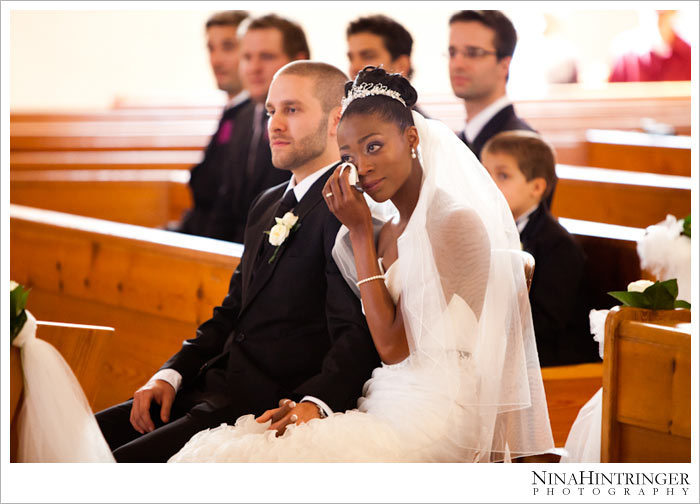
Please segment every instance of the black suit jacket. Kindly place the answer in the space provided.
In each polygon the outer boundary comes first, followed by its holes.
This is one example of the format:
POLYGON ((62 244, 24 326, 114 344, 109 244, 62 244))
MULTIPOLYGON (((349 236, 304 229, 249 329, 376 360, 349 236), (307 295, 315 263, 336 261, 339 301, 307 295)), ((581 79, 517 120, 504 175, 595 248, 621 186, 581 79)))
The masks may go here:
POLYGON ((521 130, 536 131, 516 115, 513 105, 508 105, 496 114, 482 129, 472 143, 468 142, 463 131, 458 134, 460 138, 480 160, 481 151, 488 140, 495 135, 503 131, 521 130))
POLYGON ((255 113, 255 104, 250 99, 224 111, 217 130, 206 149, 203 161, 192 168, 189 184, 192 192, 194 205, 184 217, 177 230, 185 233, 242 243, 248 210, 254 198, 262 191, 289 179, 289 172, 275 169, 271 161, 271 156, 265 123, 262 122, 262 134, 255 146, 253 140, 255 113), (248 169, 249 159, 253 159, 252 171, 248 169))
POLYGON ((591 306, 589 301, 588 282, 584 275, 586 257, 581 247, 568 232, 554 218, 542 202, 530 216, 527 224, 520 235, 524 249, 535 257, 535 270, 530 292, 530 298, 536 341, 541 366, 549 366, 598 361, 598 346, 590 333, 588 316, 591 306))
POLYGON ((299 218, 299 228, 288 236, 271 265, 268 261, 274 249, 267 241, 265 231, 270 229, 287 184, 281 184, 260 194, 251 207, 245 234, 245 249, 240 263, 232 276, 229 291, 221 306, 215 308, 213 317, 198 328, 196 338, 185 341, 181 350, 162 367, 176 369, 183 377, 183 386, 190 384, 209 367, 225 364, 231 401, 243 404, 246 412, 258 413, 275 406, 281 397, 299 400, 305 395, 312 395, 324 401, 336 412, 355 407, 363 385, 379 362, 359 301, 345 282, 332 257, 331 252, 340 223, 330 212, 322 198, 321 190, 333 170, 328 170, 309 190, 293 211, 299 218), (264 258, 256 263, 259 247, 263 247, 264 258))

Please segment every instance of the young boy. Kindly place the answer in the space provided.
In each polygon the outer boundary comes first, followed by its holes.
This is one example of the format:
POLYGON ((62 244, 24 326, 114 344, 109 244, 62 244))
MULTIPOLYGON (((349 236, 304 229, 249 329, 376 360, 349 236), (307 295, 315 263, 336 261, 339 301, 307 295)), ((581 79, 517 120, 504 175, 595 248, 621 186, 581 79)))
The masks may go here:
POLYGON ((483 148, 481 160, 508 202, 517 226, 523 248, 535 257, 535 270, 530 292, 531 307, 539 357, 541 366, 549 366, 598 361, 597 345, 590 334, 588 318, 590 306, 586 292, 584 270, 586 258, 581 247, 550 213, 546 202, 556 182, 554 150, 537 134, 527 131, 507 131, 492 137, 483 148))

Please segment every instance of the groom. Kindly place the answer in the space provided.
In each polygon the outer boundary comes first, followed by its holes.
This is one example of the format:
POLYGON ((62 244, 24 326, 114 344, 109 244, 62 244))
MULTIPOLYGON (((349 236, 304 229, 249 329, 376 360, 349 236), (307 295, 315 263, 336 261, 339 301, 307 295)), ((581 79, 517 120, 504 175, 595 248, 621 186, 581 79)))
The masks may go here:
POLYGON ((235 421, 240 415, 265 413, 260 420, 272 419, 271 428, 282 432, 289 423, 298 423, 355 407, 363 385, 379 362, 359 301, 344 280, 330 255, 340 223, 322 202, 322 188, 339 160, 336 132, 346 76, 335 67, 319 62, 297 61, 282 67, 274 77, 265 105, 269 116, 268 129, 274 167, 292 172, 291 181, 272 188, 259 195, 252 204, 245 231, 243 256, 231 279, 229 291, 220 307, 215 308, 213 317, 198 328, 196 337, 184 342, 180 351, 171 357, 149 382, 135 392, 133 399, 96 414, 98 422, 118 462, 163 462, 178 451, 197 431, 235 421), (289 211, 283 222, 272 232, 273 225, 289 211), (285 239, 285 227, 291 228, 285 239))

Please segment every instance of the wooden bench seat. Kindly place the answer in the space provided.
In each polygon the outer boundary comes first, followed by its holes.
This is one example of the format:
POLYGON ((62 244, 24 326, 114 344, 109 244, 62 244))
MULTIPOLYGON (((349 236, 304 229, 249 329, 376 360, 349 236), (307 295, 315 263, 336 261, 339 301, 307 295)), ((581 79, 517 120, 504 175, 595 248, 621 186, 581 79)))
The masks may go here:
POLYGON ((95 400, 95 409, 101 409, 127 399, 179 348, 183 340, 193 337, 197 326, 211 317, 213 307, 219 305, 227 292, 231 274, 240 260, 243 245, 15 205, 10 205, 10 277, 32 289, 28 307, 37 318, 48 320, 70 320, 77 323, 113 326, 119 335, 106 349, 107 356, 99 371, 106 379, 95 400))
POLYGON ((626 307, 612 309, 606 320, 605 335, 605 361, 603 386, 601 462, 691 462, 691 357, 690 310, 648 310, 626 307))
POLYGON ((552 203, 552 214, 562 217, 644 228, 664 220, 667 214, 683 217, 689 214, 691 209, 691 178, 687 177, 606 169, 564 165, 557 165, 557 174, 559 178, 552 203))
POLYGON ((163 169, 167 170, 178 169, 190 169, 203 159, 203 150, 137 150, 133 151, 125 150, 103 150, 101 151, 20 151, 10 152, 10 171, 37 170, 60 170, 93 169, 105 170, 114 169, 163 169))
POLYGON ((633 171, 647 171, 653 173, 691 177, 691 156, 692 138, 688 136, 654 135, 638 132, 594 129, 586 131, 586 139, 588 154, 587 166, 633 171))
POLYGON ((137 225, 153 227, 163 227, 170 222, 180 220, 184 212, 192 206, 191 193, 187 184, 190 174, 188 170, 51 170, 47 171, 19 171, 10 173, 10 199, 11 203, 137 225))

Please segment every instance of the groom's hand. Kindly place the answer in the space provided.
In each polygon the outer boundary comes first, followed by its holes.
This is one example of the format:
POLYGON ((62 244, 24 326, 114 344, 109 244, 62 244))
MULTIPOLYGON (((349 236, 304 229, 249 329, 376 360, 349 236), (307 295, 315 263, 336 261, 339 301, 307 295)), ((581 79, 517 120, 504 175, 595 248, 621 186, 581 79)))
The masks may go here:
POLYGON ((142 434, 153 431, 155 427, 150 415, 150 409, 151 403, 154 399, 157 404, 161 405, 161 420, 166 424, 169 420, 170 412, 175 395, 175 390, 169 383, 163 380, 157 379, 148 382, 134 393, 130 417, 130 421, 135 430, 142 434))
POLYGON ((303 402, 298 404, 288 399, 282 399, 279 403, 279 407, 277 408, 265 411, 261 416, 256 419, 257 422, 262 423, 273 420, 268 430, 277 430, 277 436, 282 435, 289 424, 293 423, 298 425, 314 418, 320 418, 318 407, 314 404, 310 402, 303 402))

